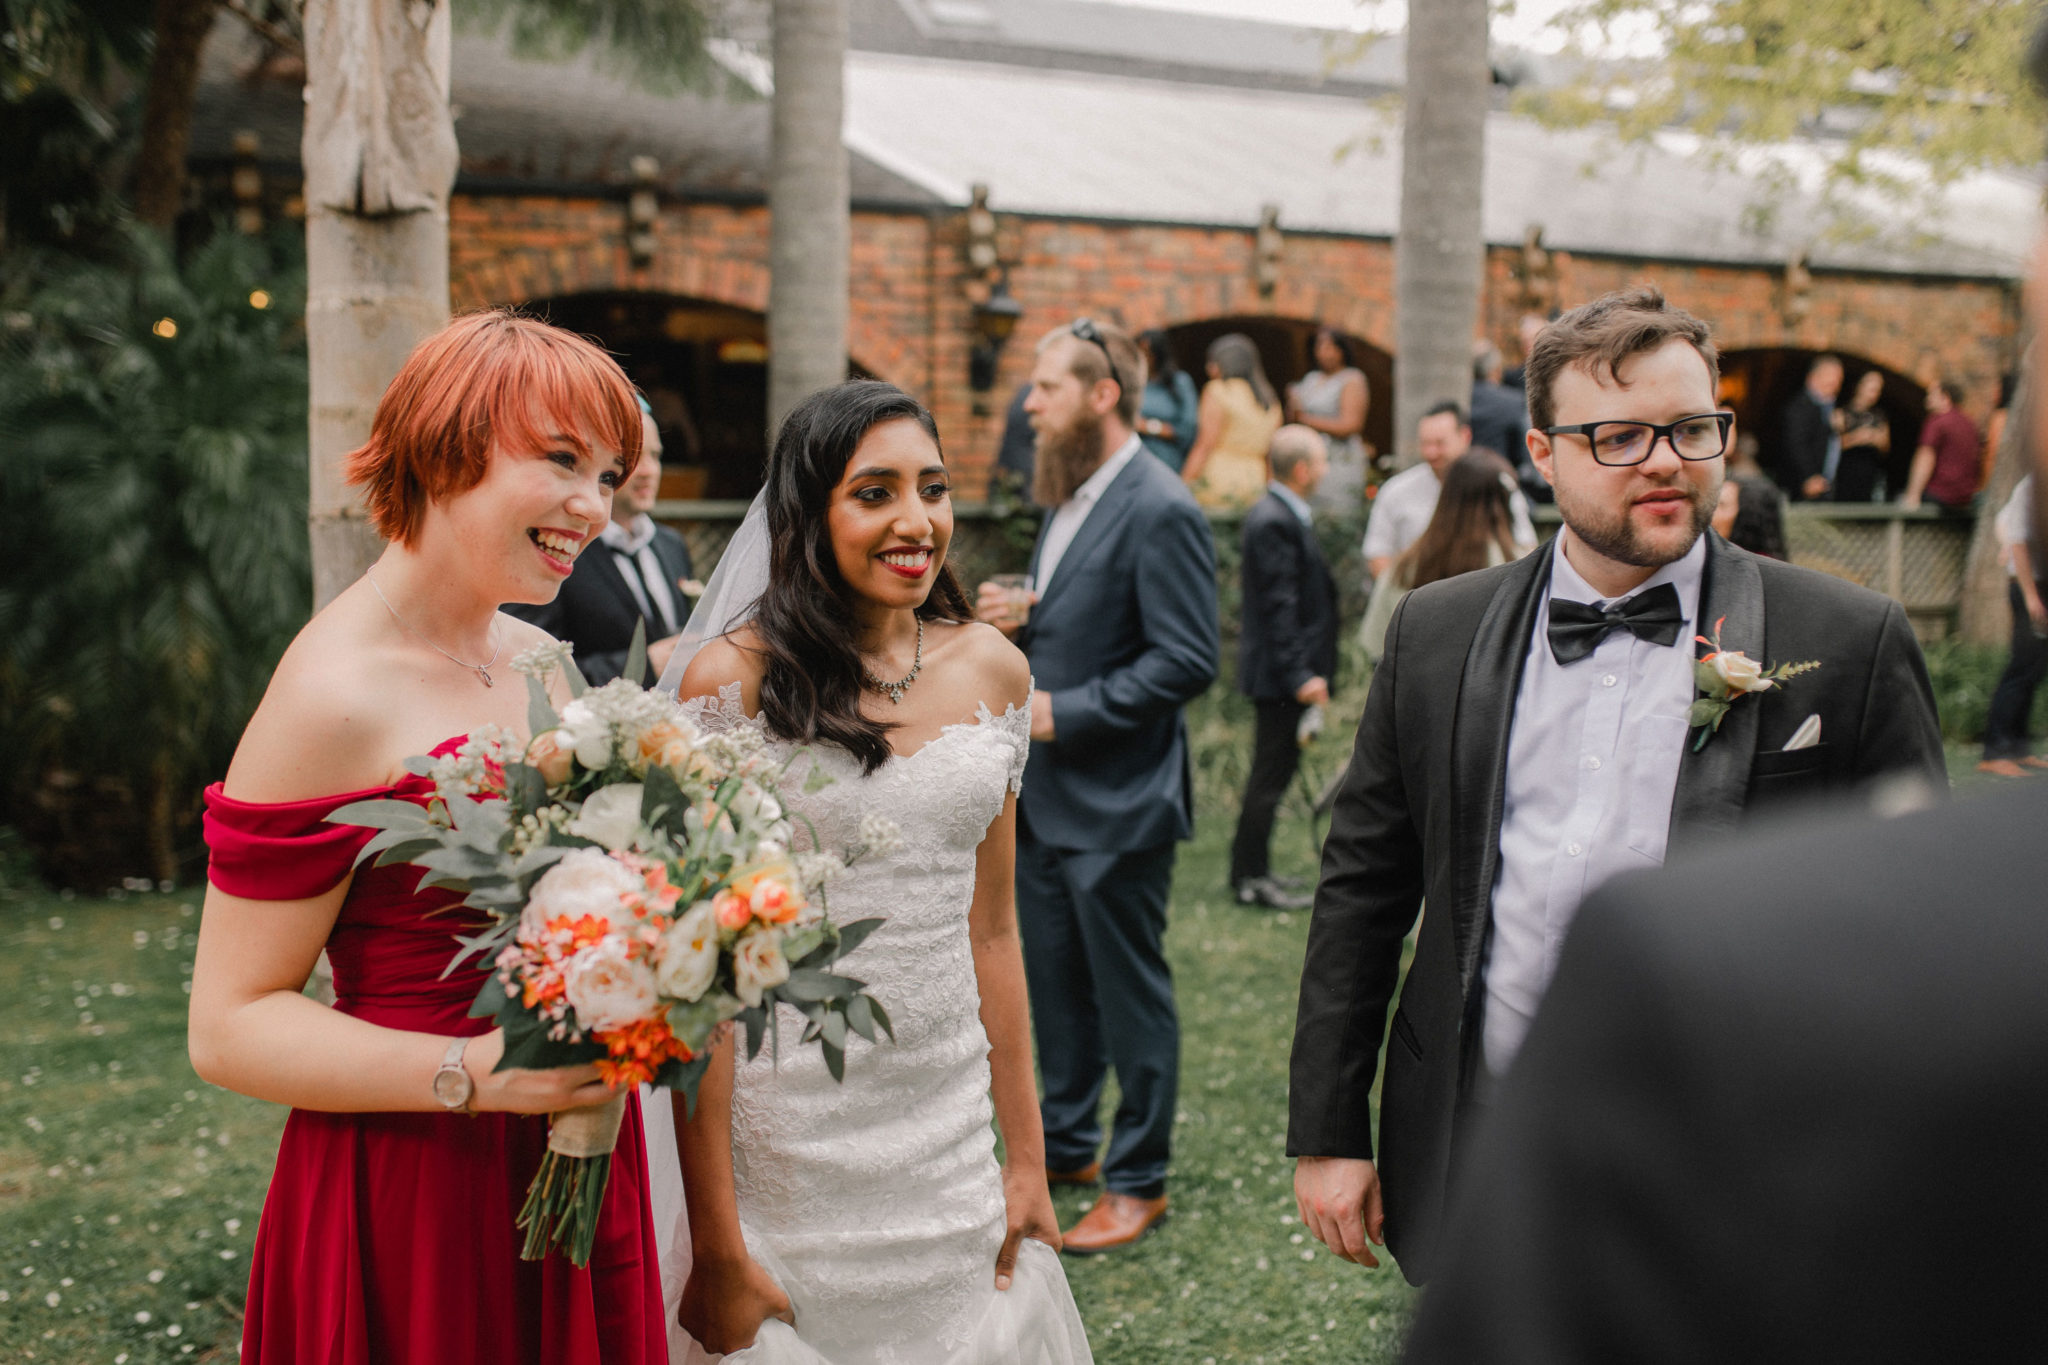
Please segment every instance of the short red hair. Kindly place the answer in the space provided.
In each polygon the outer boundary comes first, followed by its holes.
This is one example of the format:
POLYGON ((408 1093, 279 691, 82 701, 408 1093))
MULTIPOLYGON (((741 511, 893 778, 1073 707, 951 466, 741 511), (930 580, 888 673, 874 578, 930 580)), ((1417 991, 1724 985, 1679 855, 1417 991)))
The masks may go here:
POLYGON ((618 364, 592 341, 503 308, 463 315, 416 346, 379 401, 368 443, 345 457, 346 482, 362 486, 370 519, 382 536, 407 546, 414 543, 428 503, 467 491, 483 480, 494 443, 537 450, 561 438, 586 459, 591 453, 585 433, 618 450, 629 473, 639 460, 642 442, 641 413, 632 387, 618 364))

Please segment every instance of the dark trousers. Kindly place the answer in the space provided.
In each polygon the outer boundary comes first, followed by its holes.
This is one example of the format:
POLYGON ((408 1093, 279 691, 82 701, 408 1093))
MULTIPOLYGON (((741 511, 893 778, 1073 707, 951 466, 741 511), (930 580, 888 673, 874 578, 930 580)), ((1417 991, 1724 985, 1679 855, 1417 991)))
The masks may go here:
MULTIPOLYGON (((2035 633, 2018 583, 2009 583, 2009 601, 2014 622, 2010 658, 1995 688, 1989 707, 1984 753, 1987 760, 2024 758, 2032 752, 2027 726, 2037 690, 2048 673, 2048 640, 2035 633)), ((2042 584, 2039 590, 2048 595, 2048 584, 2042 584)))
POLYGON ((1231 854, 1230 879, 1233 885, 1269 874, 1270 839, 1277 809, 1297 771, 1301 754, 1296 729, 1307 707, 1293 700, 1259 699, 1255 701, 1256 719, 1252 759, 1231 854))
POLYGON ((1177 1092, 1180 1040, 1171 974, 1162 946, 1175 847, 1168 845, 1127 853, 1057 849, 1036 840, 1020 819, 1017 856, 1018 914, 1044 1094, 1041 1107, 1048 1169, 1079 1171, 1096 1160, 1103 1140, 1098 1106, 1109 1067, 1115 1068, 1121 1094, 1103 1164, 1103 1185, 1113 1192, 1150 1198, 1164 1193, 1177 1092))

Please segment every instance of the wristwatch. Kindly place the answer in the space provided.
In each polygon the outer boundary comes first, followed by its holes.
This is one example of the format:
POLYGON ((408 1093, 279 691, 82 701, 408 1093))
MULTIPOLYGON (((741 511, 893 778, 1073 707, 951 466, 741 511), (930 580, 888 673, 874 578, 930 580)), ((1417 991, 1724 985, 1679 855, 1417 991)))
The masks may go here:
POLYGON ((432 1088, 435 1098, 449 1111, 474 1115, 475 1111, 469 1106, 474 1094, 474 1084, 463 1063, 466 1048, 471 1040, 465 1036, 452 1039, 439 1067, 433 1077, 432 1088))

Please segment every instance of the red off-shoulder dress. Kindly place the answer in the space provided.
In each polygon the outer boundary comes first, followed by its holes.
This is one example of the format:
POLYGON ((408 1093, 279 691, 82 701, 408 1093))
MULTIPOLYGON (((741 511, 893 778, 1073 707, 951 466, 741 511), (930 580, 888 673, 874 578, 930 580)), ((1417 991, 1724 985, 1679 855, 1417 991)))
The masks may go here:
MULTIPOLYGON (((241 1357, 245 1365, 501 1365, 666 1365, 665 1324, 637 1095, 629 1100, 591 1261, 580 1271, 555 1253, 538 1262, 521 1261, 515 1218, 546 1147, 547 1121, 540 1116, 432 1112, 334 1113, 295 1109, 289 1114, 254 1245, 241 1357)), ((462 920, 447 911, 459 898, 445 891, 417 891, 420 869, 399 865, 357 871, 327 942, 339 1011, 380 1025, 447 1036, 485 1033, 489 1021, 466 1017, 481 980, 468 965, 443 979, 462 920)), ((326 814, 352 801, 391 795, 424 801, 432 784, 411 775, 394 786, 299 802, 257 805, 229 798, 217 783, 205 793, 211 882, 227 893, 255 900, 295 900, 318 895, 341 882, 373 830, 327 823, 326 814)))

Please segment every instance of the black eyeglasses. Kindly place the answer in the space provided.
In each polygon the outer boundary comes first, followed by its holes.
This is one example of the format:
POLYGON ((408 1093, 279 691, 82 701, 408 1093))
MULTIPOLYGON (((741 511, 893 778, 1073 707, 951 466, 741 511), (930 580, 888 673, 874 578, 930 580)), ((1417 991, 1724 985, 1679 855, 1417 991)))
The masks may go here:
POLYGON ((1635 421, 1603 421, 1545 428, 1545 435, 1579 434, 1586 437, 1595 461, 1605 466, 1628 467, 1648 460, 1659 440, 1666 441, 1681 460, 1707 461, 1724 455, 1735 415, 1726 411, 1686 416, 1666 425, 1635 421))
POLYGON ((1109 367, 1111 380, 1122 390, 1124 386, 1114 357, 1104 337, 1094 322, 1089 317, 1080 317, 1071 324, 1069 330, 1076 338, 1092 344, 1101 350, 1109 367))

